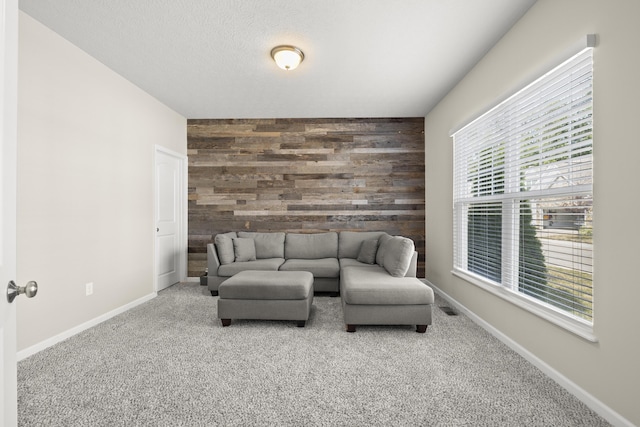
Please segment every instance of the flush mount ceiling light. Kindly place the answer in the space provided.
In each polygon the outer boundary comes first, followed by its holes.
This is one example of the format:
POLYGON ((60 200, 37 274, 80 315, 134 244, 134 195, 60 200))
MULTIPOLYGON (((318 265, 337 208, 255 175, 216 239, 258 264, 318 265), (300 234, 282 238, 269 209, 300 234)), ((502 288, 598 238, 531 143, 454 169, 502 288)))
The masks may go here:
POLYGON ((292 70, 296 68, 304 59, 304 55, 302 51, 298 48, 293 46, 287 45, 282 45, 274 47, 271 51, 271 55, 274 60, 279 67, 285 70, 292 70))

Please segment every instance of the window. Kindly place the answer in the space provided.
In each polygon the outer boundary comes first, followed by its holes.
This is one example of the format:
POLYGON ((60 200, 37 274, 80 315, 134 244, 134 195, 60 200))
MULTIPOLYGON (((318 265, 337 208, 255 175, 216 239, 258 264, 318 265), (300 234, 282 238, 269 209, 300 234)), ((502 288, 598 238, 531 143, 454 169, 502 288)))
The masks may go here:
POLYGON ((454 148, 454 272, 481 284, 505 290, 520 299, 585 324, 592 325, 592 201, 592 159, 593 155, 592 108, 592 49, 587 48, 453 134, 454 148))

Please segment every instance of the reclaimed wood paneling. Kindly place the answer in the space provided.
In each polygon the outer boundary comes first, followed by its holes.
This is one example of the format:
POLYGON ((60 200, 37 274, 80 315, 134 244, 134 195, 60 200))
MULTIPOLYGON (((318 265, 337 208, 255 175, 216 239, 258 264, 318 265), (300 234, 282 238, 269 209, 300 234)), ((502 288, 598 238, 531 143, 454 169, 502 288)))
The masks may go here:
POLYGON ((188 120, 189 232, 189 276, 201 276, 206 266, 206 244, 211 242, 215 234, 228 231, 269 231, 314 232, 352 230, 383 230, 393 235, 402 235, 413 239, 419 254, 418 277, 424 277, 425 217, 424 118, 372 119, 270 119, 188 120))

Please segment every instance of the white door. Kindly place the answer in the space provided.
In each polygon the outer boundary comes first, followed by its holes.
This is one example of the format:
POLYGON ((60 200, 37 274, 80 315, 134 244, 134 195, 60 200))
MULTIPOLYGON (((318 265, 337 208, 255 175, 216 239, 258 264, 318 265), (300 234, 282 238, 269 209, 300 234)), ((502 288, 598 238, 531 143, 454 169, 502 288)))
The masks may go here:
POLYGON ((1 170, 0 181, 0 287, 4 292, 0 300, 0 421, 6 427, 17 426, 16 327, 16 303, 9 304, 6 297, 6 286, 10 280, 15 280, 16 268, 16 152, 17 110, 17 23, 18 17, 17 0, 0 0, 0 136, 1 140, 0 151, 1 170))
POLYGON ((156 254, 157 292, 180 281, 182 276, 184 253, 182 225, 184 212, 183 211, 183 164, 184 158, 161 148, 157 147, 155 159, 156 183, 156 254))

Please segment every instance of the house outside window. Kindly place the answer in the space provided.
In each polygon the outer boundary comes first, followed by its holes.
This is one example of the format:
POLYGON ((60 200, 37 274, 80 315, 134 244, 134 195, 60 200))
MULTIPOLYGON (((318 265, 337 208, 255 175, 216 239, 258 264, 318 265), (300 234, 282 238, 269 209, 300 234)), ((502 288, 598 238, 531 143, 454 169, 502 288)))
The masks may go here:
POLYGON ((541 306, 581 323, 593 325, 593 244, 592 240, 593 174, 593 148, 592 49, 588 48, 568 60, 453 134, 454 148, 454 272, 475 283, 504 290, 529 303, 541 306))

